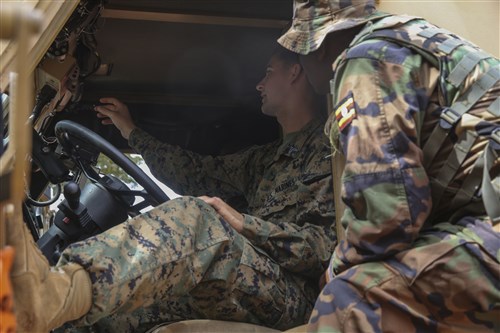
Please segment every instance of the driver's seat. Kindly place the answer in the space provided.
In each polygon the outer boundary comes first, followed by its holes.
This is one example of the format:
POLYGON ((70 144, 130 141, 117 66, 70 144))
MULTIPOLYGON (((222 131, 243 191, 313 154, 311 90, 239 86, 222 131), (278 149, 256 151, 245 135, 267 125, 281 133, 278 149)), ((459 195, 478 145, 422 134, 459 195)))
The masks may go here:
MULTIPOLYGON (((281 333, 282 331, 252 324, 215 320, 195 319, 197 320, 187 320, 173 323, 163 324, 152 329, 147 333, 281 333)), ((302 325, 283 332, 290 333, 306 333, 306 325, 302 325)))

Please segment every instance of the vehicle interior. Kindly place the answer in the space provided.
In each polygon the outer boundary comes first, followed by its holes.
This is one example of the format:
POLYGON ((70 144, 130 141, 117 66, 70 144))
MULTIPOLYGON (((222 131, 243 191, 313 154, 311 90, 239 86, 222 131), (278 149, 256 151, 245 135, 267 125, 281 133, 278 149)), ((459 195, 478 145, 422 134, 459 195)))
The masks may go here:
MULTIPOLYGON (((85 0, 80 2, 38 3, 34 7, 45 14, 41 19, 41 32, 34 38, 27 62, 20 66, 16 62, 16 45, 2 40, 2 127, 3 137, 2 152, 18 151, 19 123, 12 120, 13 110, 19 108, 15 79, 3 74, 24 67, 23 71, 30 72, 29 85, 33 99, 29 106, 29 122, 34 129, 27 128, 32 139, 29 185, 24 181, 26 198, 21 205, 23 218, 37 244, 50 263, 54 264, 69 244, 101 232, 169 199, 168 195, 136 163, 136 159, 127 157, 122 153, 133 153, 116 128, 102 125, 94 110, 101 97, 115 97, 128 105, 135 123, 156 138, 198 153, 214 155, 231 153, 249 146, 268 142, 281 136, 276 120, 261 114, 260 96, 255 87, 264 75, 267 62, 276 45, 276 40, 285 26, 292 10, 292 2, 278 1, 254 2, 226 0, 215 3, 204 1, 173 1, 85 0), (133 187, 108 172, 106 167, 99 160, 103 154, 118 167, 119 173, 135 179, 133 187)), ((11 175, 6 174, 1 182, 7 192, 9 182, 3 181, 11 175)), ((226 331, 224 322, 217 327, 226 331)))
MULTIPOLYGON (((127 104, 137 125, 158 139, 201 154, 217 155, 232 153, 250 146, 267 143, 281 135, 276 119, 261 114, 261 98, 255 87, 264 75, 266 64, 276 45, 276 41, 292 16, 293 10, 292 0, 219 0, 215 1, 197 0, 140 1, 122 0, 83 0, 78 1, 35 1, 28 4, 42 13, 40 30, 30 42, 26 70, 32 74, 29 120, 33 128, 26 128, 33 140, 29 188, 24 189, 28 196, 22 206, 23 216, 39 246, 50 262, 55 263, 63 249, 73 242, 101 232, 170 198, 161 187, 143 171, 135 161, 122 154, 133 152, 115 127, 102 125, 93 109, 101 97, 115 97, 127 104), (137 189, 117 177, 107 175, 104 166, 98 161, 101 152, 139 184, 137 189)), ((498 56, 498 28, 496 41, 480 39, 484 31, 491 31, 491 23, 498 25, 498 3, 477 12, 468 11, 468 7, 453 7, 449 12, 456 25, 444 22, 450 29, 459 27, 465 35, 498 56), (465 12, 472 16, 464 20, 465 12)), ((12 131, 8 113, 15 108, 11 73, 15 69, 16 46, 14 42, 1 39, 0 88, 2 95, 2 123, 3 142, 0 153, 8 150, 12 131)), ((392 4, 397 11, 406 12, 410 6, 399 8, 392 4)))
MULTIPOLYGON (((216 154, 232 152, 252 144, 264 143, 279 136, 274 120, 260 114, 260 97, 255 88, 256 83, 262 78, 266 63, 278 37, 292 11, 291 1, 258 1, 250 7, 247 1, 218 1, 218 5, 205 1, 140 1, 112 0, 106 1, 90 0, 81 2, 70 19, 63 36, 59 35, 49 49, 43 66, 49 67, 64 56, 68 65, 63 69, 72 81, 73 95, 60 118, 72 119, 98 132, 119 149, 127 150, 128 146, 113 127, 102 128, 89 107, 105 96, 114 96, 129 105, 134 118, 140 126, 160 139, 203 154, 216 154), (78 35, 74 47, 65 35, 68 31, 78 35), (65 54, 72 46, 75 51, 65 54), (259 129, 259 135, 255 135, 256 125, 259 129)), ((42 88, 45 82, 38 82, 42 88)))
MULTIPOLYGON (((266 64, 292 11, 292 3, 287 1, 258 1, 250 5, 248 1, 228 1, 208 2, 199 0, 185 1, 169 1, 85 0, 70 8, 58 8, 68 11, 68 18, 58 31, 51 31, 54 36, 34 69, 35 96, 30 120, 34 123, 33 162, 29 198, 24 207, 32 232, 50 261, 57 260, 59 252, 71 242, 108 228, 138 213, 148 204, 154 205, 169 199, 147 176, 134 174, 141 172, 134 163, 122 157, 121 153, 133 153, 115 126, 103 126, 93 110, 101 97, 115 97, 127 104, 136 124, 158 139, 198 153, 214 155, 231 153, 252 145, 265 143, 280 137, 279 127, 274 118, 261 115, 260 96, 255 87, 264 75, 266 64), (104 152, 139 183, 149 193, 137 194, 147 200, 133 208, 118 209, 123 205, 131 207, 130 196, 121 195, 123 184, 100 174, 96 164, 100 152, 104 152), (79 184, 82 189, 65 187, 63 194, 65 199, 54 219, 49 222, 39 211, 55 198, 39 201, 39 196, 59 196, 60 187, 69 181, 79 184), (92 222, 82 237, 81 225, 63 224, 64 217, 72 216, 83 224, 90 214, 92 222), (110 206, 121 212, 114 217, 104 213, 110 206), (62 243, 60 229, 54 225, 64 226, 68 239, 62 243), (103 191, 92 186, 93 181, 105 187, 103 191), (55 185, 55 190, 47 191, 47 184, 55 185)), ((8 87, 3 96, 3 108, 9 109, 8 87)), ((8 123, 4 129, 8 139, 8 123)))

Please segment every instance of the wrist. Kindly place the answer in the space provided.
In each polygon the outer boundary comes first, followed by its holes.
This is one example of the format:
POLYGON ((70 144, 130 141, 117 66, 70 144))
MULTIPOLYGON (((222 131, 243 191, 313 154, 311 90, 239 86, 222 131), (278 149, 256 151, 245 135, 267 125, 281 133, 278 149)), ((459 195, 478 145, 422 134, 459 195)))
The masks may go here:
POLYGON ((121 133, 124 139, 129 140, 129 138, 132 132, 136 127, 137 126, 129 126, 131 127, 127 127, 127 128, 122 130, 121 133))

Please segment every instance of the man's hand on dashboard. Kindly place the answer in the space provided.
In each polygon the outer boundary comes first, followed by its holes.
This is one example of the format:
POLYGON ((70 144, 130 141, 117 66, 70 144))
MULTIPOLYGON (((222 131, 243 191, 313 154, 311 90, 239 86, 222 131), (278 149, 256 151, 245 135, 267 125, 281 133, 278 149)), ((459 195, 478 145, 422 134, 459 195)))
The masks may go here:
POLYGON ((124 138, 128 140, 129 136, 132 131, 136 126, 133 121, 127 106, 117 99, 109 97, 99 99, 99 102, 102 104, 96 106, 95 109, 97 113, 97 117, 101 119, 101 123, 105 125, 113 124, 120 130, 121 134, 124 138))
POLYGON ((199 198, 214 208, 222 218, 230 224, 238 233, 242 233, 244 222, 244 218, 242 214, 237 211, 221 199, 217 197, 200 196, 199 198))

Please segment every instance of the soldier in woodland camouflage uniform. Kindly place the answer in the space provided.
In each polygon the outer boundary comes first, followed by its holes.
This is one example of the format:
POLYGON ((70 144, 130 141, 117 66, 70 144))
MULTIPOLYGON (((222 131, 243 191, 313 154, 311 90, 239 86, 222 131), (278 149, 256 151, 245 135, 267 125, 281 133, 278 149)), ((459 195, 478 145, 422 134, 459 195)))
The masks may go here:
MULTIPOLYGON (((41 259, 32 263, 18 262, 18 266, 43 267, 33 274, 36 282, 19 282, 16 289, 17 315, 22 330, 47 330, 74 319, 71 326, 92 325, 99 332, 141 332, 160 322, 193 318, 209 318, 254 323, 283 329, 304 323, 310 314, 319 291, 317 281, 326 268, 335 244, 330 148, 323 131, 325 117, 321 117, 316 102, 317 98, 293 52, 282 49, 271 57, 264 79, 256 86, 262 96, 264 113, 275 116, 283 127, 283 139, 260 147, 253 147, 241 153, 218 157, 201 156, 158 141, 128 122, 130 116, 125 105, 113 98, 101 99, 111 105, 96 109, 106 123, 114 123, 134 148, 142 154, 153 172, 180 193, 226 197, 243 194, 248 202, 248 214, 240 214, 217 197, 183 197, 169 201, 140 216, 129 220, 97 236, 73 244, 66 249, 56 267, 60 275, 51 276, 41 259), (52 313, 43 313, 43 307, 30 304, 34 297, 58 308, 52 313), (49 285, 61 285, 62 290, 54 296, 45 287, 49 285), (71 278, 63 283, 51 282, 68 275, 78 277, 78 286, 71 278)), ((16 225, 10 230, 11 242, 19 248, 26 246, 17 239, 27 238, 27 232, 16 225)), ((39 253, 28 247, 27 252, 34 256, 39 253)))
POLYGON ((469 42, 420 18, 391 15, 377 11, 372 0, 295 0, 293 25, 279 40, 283 46, 299 54, 302 65, 317 92, 331 92, 334 106, 327 127, 334 150, 345 157, 345 167, 342 177, 342 198, 346 206, 341 220, 347 235, 336 248, 328 270, 329 280, 318 299, 307 329, 314 332, 466 332, 500 331, 500 225, 500 161, 498 156, 500 140, 499 60, 469 42))

